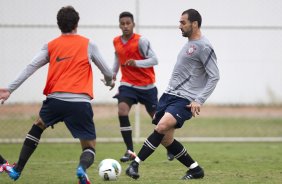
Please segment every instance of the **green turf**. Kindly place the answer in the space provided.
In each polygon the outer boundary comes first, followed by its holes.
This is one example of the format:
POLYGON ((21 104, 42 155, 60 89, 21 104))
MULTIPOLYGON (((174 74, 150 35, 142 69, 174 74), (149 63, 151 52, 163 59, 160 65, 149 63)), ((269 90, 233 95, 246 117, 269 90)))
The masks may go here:
MULTIPOLYGON (((203 180, 189 181, 191 183, 198 184, 202 183, 209 184, 251 184, 255 183, 278 184, 282 183, 282 145, 280 141, 279 143, 185 143, 185 146, 195 159, 202 165, 206 172, 206 176, 203 180)), ((32 157, 26 167, 21 177, 16 183, 21 184, 77 184, 77 180, 75 176, 75 171, 80 153, 80 144, 49 144, 45 143, 39 145, 38 149, 32 157)), ((248 118, 244 117, 234 118, 229 118, 215 117, 211 118, 203 117, 197 117, 185 123, 184 127, 176 131, 176 137, 281 137, 282 133, 282 118, 248 118)), ((166 160, 165 151, 161 146, 140 168, 141 179, 136 181, 125 176, 124 169, 118 181, 111 183, 122 184, 130 183, 145 184, 178 184, 189 183, 178 179, 183 176, 186 169, 181 164, 176 161, 170 162, 166 160)), ((0 138, 24 138, 36 117, 32 116, 16 114, 8 117, 0 116, 0 127, 1 131, 0 138)), ((124 145, 121 143, 98 143, 97 148, 97 158, 94 165, 88 171, 91 180, 94 184, 99 183, 106 183, 99 178, 97 170, 97 166, 100 161, 105 158, 113 158, 118 160, 124 151, 124 145)), ((114 137, 121 138, 119 130, 119 123, 116 115, 98 118, 94 115, 97 137, 114 137)), ((0 144, 0 154, 4 155, 11 163, 16 161, 21 148, 20 144, 0 144)), ((59 123, 54 129, 49 129, 44 132, 42 138, 71 138, 70 134, 63 123, 59 123)), ((153 128, 150 118, 146 115, 141 114, 141 137, 146 137, 152 132, 153 128)), ((8 178, 6 174, 0 174, 0 184, 4 184, 15 183, 8 178)), ((130 118, 134 128, 134 115, 132 114, 130 118)), ((127 164, 122 163, 122 168, 125 169, 127 164)), ((136 150, 139 150, 141 144, 136 146, 136 150)))
MULTIPOLYGON (((179 137, 281 137, 282 133, 282 118, 243 118, 245 117, 237 118, 222 118, 218 117, 212 118, 206 118, 198 117, 185 122, 184 127, 176 131, 176 136, 179 137)), ((36 117, 24 118, 19 118, 16 116, 13 118, 0 120, 0 127, 6 130, 0 133, 0 138, 21 138, 25 137, 26 133, 30 128, 35 118, 36 117)), ((101 119, 96 119, 94 115, 97 137, 115 137, 120 138, 119 124, 117 117, 109 117, 101 119)), ((72 138, 71 134, 68 131, 63 123, 56 124, 54 129, 48 129, 43 133, 43 138, 72 138)), ((147 137, 152 131, 154 126, 151 123, 149 116, 141 116, 141 137, 147 137)), ((134 128, 134 118, 131 116, 132 127, 134 128)), ((134 130, 132 134, 136 134, 134 130)))
MULTIPOLYGON (((105 158, 113 158, 118 160, 121 155, 124 151, 124 145, 120 143, 98 143, 97 148, 97 155, 95 163, 88 171, 89 177, 94 184, 112 183, 119 184, 133 183, 140 184, 180 184, 184 183, 199 184, 270 184, 280 184, 282 180, 282 143, 185 143, 185 146, 191 154, 201 165, 205 169, 206 175, 204 179, 186 182, 179 180, 186 170, 178 161, 174 161, 170 162, 166 160, 165 150, 163 147, 159 147, 152 156, 147 159, 140 167, 141 178, 136 181, 126 176, 124 172, 128 164, 122 163, 122 173, 118 181, 110 182, 105 182, 100 179, 98 175, 97 166, 100 161, 105 158)), ((80 144, 52 144, 42 143, 31 158, 20 178, 16 183, 21 184, 77 184, 77 180, 75 176, 75 171, 80 153, 80 144)), ((16 161, 21 148, 21 144, 0 144, 0 153, 4 156, 11 162, 16 161)), ((0 184, 6 184, 13 183, 4 172, 0 176, 0 184)), ((141 144, 137 144, 136 150, 139 150, 141 144)))

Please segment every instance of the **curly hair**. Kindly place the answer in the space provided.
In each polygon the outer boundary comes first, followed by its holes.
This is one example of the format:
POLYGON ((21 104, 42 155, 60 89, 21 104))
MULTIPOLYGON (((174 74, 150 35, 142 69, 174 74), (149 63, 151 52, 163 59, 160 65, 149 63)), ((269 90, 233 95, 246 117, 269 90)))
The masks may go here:
POLYGON ((77 27, 79 19, 80 19, 79 14, 72 6, 65 6, 67 7, 63 7, 58 11, 57 18, 57 24, 60 29, 62 33, 69 33, 77 27))

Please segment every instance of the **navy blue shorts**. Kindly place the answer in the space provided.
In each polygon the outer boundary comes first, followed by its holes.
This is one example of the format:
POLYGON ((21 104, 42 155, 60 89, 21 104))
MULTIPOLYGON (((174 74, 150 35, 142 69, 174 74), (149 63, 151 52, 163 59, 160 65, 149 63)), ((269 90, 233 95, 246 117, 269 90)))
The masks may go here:
POLYGON ((114 98, 117 98, 119 102, 124 102, 128 104, 128 105, 137 104, 138 102, 144 105, 145 105, 147 112, 155 112, 156 110, 157 105, 158 101, 158 92, 156 87, 149 89, 137 89, 132 87, 124 86, 120 86, 118 90, 118 94, 115 95, 114 98), (130 100, 130 104, 129 102, 130 100))
POLYGON ((177 121, 175 128, 181 128, 186 120, 189 120, 192 116, 192 114, 191 109, 186 107, 186 106, 190 104, 190 101, 186 99, 182 98, 172 95, 164 93, 161 97, 158 104, 154 119, 153 119, 152 123, 157 125, 158 123, 165 113, 166 112, 170 113, 177 121))
POLYGON ((95 128, 93 120, 93 112, 91 104, 87 102, 69 102, 56 99, 52 98, 48 98, 44 100, 39 114, 41 118, 47 127, 54 125, 59 122, 64 122, 74 138, 77 138, 85 140, 89 140, 96 139, 96 135, 95 128))

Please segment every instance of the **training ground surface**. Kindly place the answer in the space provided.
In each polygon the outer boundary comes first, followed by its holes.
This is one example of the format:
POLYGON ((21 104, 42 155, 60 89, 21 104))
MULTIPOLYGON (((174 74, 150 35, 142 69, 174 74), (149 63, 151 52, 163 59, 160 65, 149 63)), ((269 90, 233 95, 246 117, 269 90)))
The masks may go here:
MULTIPOLYGON (((188 142, 195 141, 229 142, 254 141, 282 141, 282 106, 220 106, 204 105, 201 110, 200 115, 186 122, 182 129, 177 130, 175 135, 179 140, 188 142)), ((9 143, 14 142, 21 143, 30 126, 38 116, 38 112, 41 106, 40 104, 5 104, 0 107, 0 129, 6 130, 0 134, 0 143, 9 143)), ((95 126, 98 138, 97 142, 123 142, 120 135, 116 104, 93 104, 95 126)), ((140 125, 136 124, 135 113, 135 106, 133 106, 130 116, 131 123, 135 140, 143 142, 144 138, 148 136, 153 129, 150 118, 146 112, 144 106, 140 106, 140 125), (139 127, 140 132, 136 131, 136 127, 139 127)), ((74 141, 65 127, 63 123, 55 125, 55 129, 48 129, 43 136, 41 142, 67 142, 74 141)))
MULTIPOLYGON (((128 166, 128 163, 121 163, 122 169, 122 173, 118 181, 108 182, 102 181, 98 174, 97 168, 100 161, 106 158, 112 158, 118 160, 124 151, 124 145, 121 143, 98 143, 96 149, 96 158, 95 162, 88 170, 89 177, 93 184, 105 184, 103 183, 124 184, 130 183, 139 184, 182 184, 186 183, 193 184, 281 184, 282 178, 282 148, 281 143, 184 143, 184 145, 192 156, 204 168, 206 175, 204 179, 192 181, 181 181, 180 179, 184 174, 187 169, 176 160, 171 162, 166 159, 166 150, 161 146, 144 162, 140 165, 140 179, 136 181, 130 178, 125 175, 125 170, 128 166)), ((5 173, 0 174, 0 184, 77 184, 75 173, 80 153, 80 145, 75 143, 69 144, 51 144, 42 143, 38 147, 34 154, 30 159, 22 175, 18 181, 11 181, 5 173)), ((6 157, 12 163, 17 160, 21 148, 21 144, 0 145, 2 155, 6 157)), ((143 144, 136 144, 135 148, 137 152, 143 144)))
MULTIPOLYGON (((208 105, 204 105, 201 110, 200 116, 205 117, 241 117, 260 118, 258 117, 267 118, 282 118, 282 106, 222 106, 208 105)), ((30 115, 37 114, 42 104, 5 104, 4 106, 0 106, 0 117, 10 116, 12 114, 20 114, 24 116, 28 116, 30 115)), ((117 106, 114 104, 95 104, 94 102, 93 107, 94 113, 97 118, 108 116, 115 116, 117 113, 117 106)), ((141 105, 141 111, 144 112, 144 107, 141 105)), ((133 108, 134 110, 134 105, 133 108)))
MULTIPOLYGON (((189 140, 183 143, 191 155, 199 162, 206 172, 206 176, 203 180, 189 181, 190 184, 280 184, 282 180, 282 146, 281 142, 200 142, 193 142, 189 140)), ((218 137, 224 140, 230 137, 274 137, 278 138, 282 136, 282 107, 248 106, 234 106, 230 107, 224 106, 213 106, 207 105, 202 108, 200 117, 195 118, 185 125, 178 133, 178 137, 192 137, 199 136, 218 137)), ((69 144, 56 143, 54 144, 42 142, 28 163, 21 177, 18 181, 14 182, 9 179, 6 174, 0 174, 0 184, 8 184, 12 183, 21 184, 77 184, 77 180, 75 176, 75 171, 81 150, 78 142, 69 144)), ((32 123, 36 117, 40 108, 40 104, 6 104, 0 107, 0 124, 1 136, 5 138, 19 136, 21 139, 19 144, 8 144, 0 143, 0 153, 12 163, 17 161, 23 140, 32 123)), ((186 168, 176 161, 170 162, 166 160, 165 150, 161 145, 150 158, 143 163, 140 169, 141 178, 136 181, 126 176, 124 172, 128 165, 127 163, 121 163, 123 170, 119 180, 111 183, 120 184, 132 183, 137 184, 183 184, 189 182, 179 180, 180 177, 184 175, 186 168)), ((117 116, 117 109, 116 105, 109 105, 93 104, 95 124, 97 129, 98 138, 107 136, 120 138, 117 116)), ((103 159, 108 158, 113 158, 118 160, 124 152, 124 144, 120 142, 116 143, 109 143, 99 142, 97 145, 97 156, 94 165, 89 169, 88 173, 92 182, 96 184, 106 183, 99 178, 97 170, 98 163, 103 159)), ((141 136, 146 137, 152 132, 153 128, 143 106, 140 107, 141 113, 142 126, 141 136)), ((57 136, 61 136, 62 131, 66 131, 65 125, 55 125, 55 129, 46 130, 44 137, 57 136)), ((135 150, 138 151, 142 145, 142 141, 135 145, 135 150)), ((134 116, 134 108, 131 115, 134 116)))

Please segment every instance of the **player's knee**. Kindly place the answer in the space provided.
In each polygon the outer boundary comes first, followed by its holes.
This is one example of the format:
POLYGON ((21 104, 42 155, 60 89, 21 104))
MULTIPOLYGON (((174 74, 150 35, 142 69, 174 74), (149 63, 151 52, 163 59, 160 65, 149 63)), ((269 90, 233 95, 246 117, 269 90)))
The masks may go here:
POLYGON ((121 116, 128 116, 130 109, 127 105, 119 105, 118 108, 118 115, 121 116))
POLYGON ((34 122, 34 126, 35 125, 42 129, 42 130, 46 129, 46 127, 42 119, 40 118, 39 118, 34 122))
POLYGON ((161 134, 166 134, 169 129, 169 125, 168 127, 167 125, 163 123, 159 123, 155 128, 156 131, 161 134))
POLYGON ((128 116, 129 112, 128 111, 123 109, 119 109, 118 111, 118 115, 121 116, 128 116))
POLYGON ((118 115, 121 116, 128 116, 129 115, 129 111, 123 110, 124 109, 119 110, 121 109, 118 110, 118 115))

